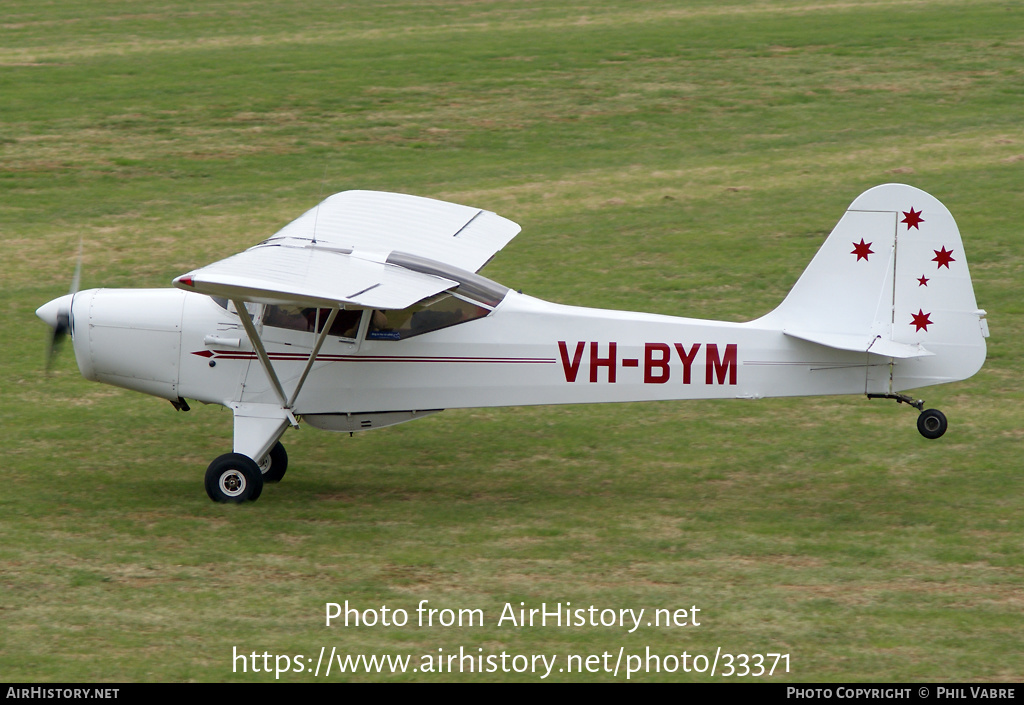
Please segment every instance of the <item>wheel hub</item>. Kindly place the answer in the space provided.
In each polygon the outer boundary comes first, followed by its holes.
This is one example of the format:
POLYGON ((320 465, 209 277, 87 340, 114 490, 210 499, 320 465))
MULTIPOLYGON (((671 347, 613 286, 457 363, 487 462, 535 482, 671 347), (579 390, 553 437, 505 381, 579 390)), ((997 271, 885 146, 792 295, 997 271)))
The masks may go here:
POLYGON ((225 494, 232 497, 238 496, 244 492, 246 485, 246 481, 244 475, 240 472, 236 470, 229 470, 222 474, 220 480, 220 487, 225 494))

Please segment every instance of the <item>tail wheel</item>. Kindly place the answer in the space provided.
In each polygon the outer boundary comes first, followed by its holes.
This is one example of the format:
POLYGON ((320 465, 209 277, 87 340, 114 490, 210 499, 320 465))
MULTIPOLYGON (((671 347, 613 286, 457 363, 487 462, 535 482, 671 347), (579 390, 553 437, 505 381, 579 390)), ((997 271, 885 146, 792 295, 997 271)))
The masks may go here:
POLYGON ((258 465, 250 457, 237 453, 230 453, 218 457, 208 467, 205 478, 205 487, 208 495, 213 501, 221 503, 239 503, 258 500, 263 488, 263 476, 258 465))
POLYGON ((936 409, 929 409, 921 412, 917 421, 917 427, 922 436, 929 439, 936 439, 942 436, 946 432, 948 423, 944 414, 940 411, 936 409))
POLYGON ((271 449, 258 465, 262 475, 264 483, 276 483, 281 481, 287 469, 288 463, 288 457, 284 447, 279 441, 271 449))

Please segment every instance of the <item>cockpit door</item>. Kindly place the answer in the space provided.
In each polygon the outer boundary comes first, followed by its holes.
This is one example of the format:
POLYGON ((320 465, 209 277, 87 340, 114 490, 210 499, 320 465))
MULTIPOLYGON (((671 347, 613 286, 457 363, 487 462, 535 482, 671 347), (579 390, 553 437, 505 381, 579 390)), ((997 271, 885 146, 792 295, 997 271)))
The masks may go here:
MULTIPOLYGON (((319 337, 329 319, 331 309, 283 305, 264 305, 258 318, 257 327, 270 362, 280 381, 286 395, 290 397, 299 383, 304 381, 302 376, 319 337)), ((313 364, 314 370, 340 358, 357 352, 362 335, 364 311, 360 309, 343 309, 338 311, 313 364)), ((241 401, 264 402, 269 395, 274 393, 272 383, 261 365, 249 365, 241 401)), ((317 385, 305 384, 299 399, 318 394, 317 385)))

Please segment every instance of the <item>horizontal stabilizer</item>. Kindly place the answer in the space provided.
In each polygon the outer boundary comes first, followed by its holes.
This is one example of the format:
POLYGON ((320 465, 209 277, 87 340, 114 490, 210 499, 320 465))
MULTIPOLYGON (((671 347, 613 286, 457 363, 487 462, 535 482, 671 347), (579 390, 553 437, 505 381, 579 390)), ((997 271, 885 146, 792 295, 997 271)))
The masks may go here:
POLYGON ((905 359, 935 355, 920 344, 909 344, 899 343, 886 339, 879 335, 874 336, 832 333, 817 333, 783 329, 785 335, 839 350, 866 352, 892 358, 905 359))

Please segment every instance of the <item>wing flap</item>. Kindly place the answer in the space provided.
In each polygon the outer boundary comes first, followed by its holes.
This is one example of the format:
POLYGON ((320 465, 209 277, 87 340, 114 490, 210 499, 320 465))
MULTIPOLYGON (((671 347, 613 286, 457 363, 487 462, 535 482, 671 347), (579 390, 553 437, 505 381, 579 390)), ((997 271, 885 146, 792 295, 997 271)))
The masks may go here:
POLYGON ((405 308, 456 285, 455 281, 344 253, 312 247, 297 247, 270 244, 255 247, 177 278, 173 283, 179 288, 213 296, 272 304, 302 304, 312 306, 346 305, 387 310, 405 308))
POLYGON ((825 346, 841 350, 867 352, 885 357, 904 359, 931 356, 935 354, 929 351, 919 344, 908 344, 895 342, 882 337, 868 334, 863 335, 796 331, 784 328, 783 333, 788 336, 825 346))

